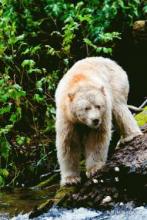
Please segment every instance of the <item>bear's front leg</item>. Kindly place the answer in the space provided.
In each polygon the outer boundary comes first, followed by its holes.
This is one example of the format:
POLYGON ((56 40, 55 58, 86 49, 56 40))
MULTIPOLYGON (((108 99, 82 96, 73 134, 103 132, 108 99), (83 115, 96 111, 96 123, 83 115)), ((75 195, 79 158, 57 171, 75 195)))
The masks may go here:
POLYGON ((135 137, 139 135, 142 135, 142 133, 139 127, 138 126, 136 121, 128 108, 127 104, 122 101, 123 102, 117 101, 115 102, 114 103, 113 110, 113 114, 117 124, 120 130, 121 136, 121 143, 126 142, 131 140, 135 137))
POLYGON ((63 115, 62 117, 59 117, 57 114, 56 125, 56 141, 57 153, 58 161, 60 166, 61 178, 61 185, 72 184, 76 184, 80 182, 79 162, 80 160, 80 149, 77 142, 75 142, 79 140, 76 137, 76 132, 74 129, 73 125, 65 119, 64 119, 63 115))
POLYGON ((109 124, 107 128, 106 128, 102 131, 98 131, 92 130, 88 135, 86 141, 85 147, 86 165, 86 171, 87 169, 86 175, 89 177, 93 176, 97 171, 103 167, 107 159, 109 145, 111 137, 111 129, 109 124))

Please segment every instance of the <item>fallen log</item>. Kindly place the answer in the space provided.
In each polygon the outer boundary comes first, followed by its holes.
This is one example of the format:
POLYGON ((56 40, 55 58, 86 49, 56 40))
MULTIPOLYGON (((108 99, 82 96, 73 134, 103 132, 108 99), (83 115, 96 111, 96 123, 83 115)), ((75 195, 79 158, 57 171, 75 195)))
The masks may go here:
POLYGON ((135 204, 145 204, 147 201, 147 124, 142 128, 144 135, 136 137, 131 141, 120 145, 119 149, 116 150, 113 156, 109 159, 104 167, 98 172, 95 175, 92 179, 87 179, 84 175, 82 183, 77 186, 68 186, 60 188, 53 199, 49 200, 42 204, 38 207, 30 214, 30 218, 37 216, 47 211, 51 206, 56 205, 67 208, 76 207, 83 207, 101 209, 107 209, 113 206, 115 203, 122 202, 134 201, 135 204))

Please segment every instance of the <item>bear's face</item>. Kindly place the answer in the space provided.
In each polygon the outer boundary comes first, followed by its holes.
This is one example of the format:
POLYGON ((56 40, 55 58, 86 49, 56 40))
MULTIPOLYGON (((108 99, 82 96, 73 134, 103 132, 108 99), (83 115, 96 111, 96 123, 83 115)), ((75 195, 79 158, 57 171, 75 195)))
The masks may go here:
POLYGON ((78 123, 81 123, 86 125, 91 128, 97 129, 102 122, 103 115, 105 111, 105 96, 102 92, 95 89, 92 90, 86 91, 80 91, 76 93, 71 101, 71 112, 74 117, 78 123))

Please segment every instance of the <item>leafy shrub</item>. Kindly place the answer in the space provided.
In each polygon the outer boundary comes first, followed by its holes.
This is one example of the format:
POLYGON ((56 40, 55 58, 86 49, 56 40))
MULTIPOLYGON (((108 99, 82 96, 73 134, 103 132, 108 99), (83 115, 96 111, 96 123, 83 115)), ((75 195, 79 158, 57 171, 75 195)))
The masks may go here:
MULTIPOLYGON (((144 15, 146 12, 146 5, 139 0, 126 1, 122 0, 117 1, 109 0, 76 1, 76 4, 70 1, 62 0, 52 1, 54 0, 16 0, 1 0, 0 3, 0 94, 0 140, 1 146, 0 150, 1 154, 0 165, 0 185, 4 185, 5 179, 9 174, 8 170, 14 170, 15 176, 19 176, 17 166, 15 158, 14 145, 18 145, 20 148, 24 145, 38 145, 48 138, 45 146, 49 145, 47 151, 42 150, 36 163, 37 168, 45 163, 48 163, 48 155, 53 152, 54 140, 54 125, 55 115, 54 92, 58 81, 71 65, 78 59, 87 56, 103 55, 112 56, 116 44, 120 39, 125 27, 132 26, 133 20, 143 16, 142 7, 144 7, 144 15)), ((44 149, 44 144, 41 144, 41 149, 44 149)))

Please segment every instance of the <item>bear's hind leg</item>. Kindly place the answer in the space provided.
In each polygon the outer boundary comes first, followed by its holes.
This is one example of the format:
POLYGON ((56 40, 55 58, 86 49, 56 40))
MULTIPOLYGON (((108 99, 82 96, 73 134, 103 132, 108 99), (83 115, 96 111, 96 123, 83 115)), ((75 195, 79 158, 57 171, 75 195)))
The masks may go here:
POLYGON ((115 102, 113 108, 113 114, 117 124, 120 130, 121 136, 122 136, 121 141, 122 142, 130 141, 131 140, 136 136, 141 135, 142 133, 129 109, 128 108, 127 104, 123 102, 115 102))

